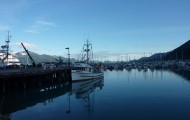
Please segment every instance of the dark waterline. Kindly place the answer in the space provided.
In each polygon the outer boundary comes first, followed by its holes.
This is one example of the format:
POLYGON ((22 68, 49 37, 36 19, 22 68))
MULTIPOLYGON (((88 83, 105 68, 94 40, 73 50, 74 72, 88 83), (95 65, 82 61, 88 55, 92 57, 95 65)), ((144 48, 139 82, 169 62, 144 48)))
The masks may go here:
POLYGON ((134 120, 180 120, 189 120, 190 118, 189 114, 190 102, 190 71, 182 70, 158 70, 150 71, 152 70, 144 71, 133 70, 129 71, 125 70, 121 71, 110 71, 106 70, 104 75, 104 79, 99 80, 82 82, 73 84, 56 84, 41 88, 32 89, 25 91, 14 92, 5 94, 0 97, 1 102, 0 117, 4 119, 19 120, 45 120, 49 119, 62 120, 71 120, 78 119, 87 120, 91 119, 93 120, 108 119, 112 120, 119 119, 127 120, 125 119, 134 120))

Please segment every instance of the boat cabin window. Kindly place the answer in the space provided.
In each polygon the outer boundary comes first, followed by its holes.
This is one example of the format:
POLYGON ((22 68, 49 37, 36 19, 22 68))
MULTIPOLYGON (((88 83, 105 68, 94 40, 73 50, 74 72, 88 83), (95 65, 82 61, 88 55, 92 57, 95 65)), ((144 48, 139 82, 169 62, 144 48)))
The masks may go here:
POLYGON ((85 68, 81 67, 77 67, 73 68, 73 70, 87 70, 85 68))

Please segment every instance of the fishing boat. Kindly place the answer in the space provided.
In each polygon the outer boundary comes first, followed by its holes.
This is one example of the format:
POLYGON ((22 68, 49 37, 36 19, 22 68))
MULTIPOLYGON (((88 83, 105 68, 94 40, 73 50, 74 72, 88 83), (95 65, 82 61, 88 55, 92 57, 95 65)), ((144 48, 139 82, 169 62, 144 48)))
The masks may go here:
POLYGON ((8 56, 4 51, 0 50, 0 58, 1 62, 0 63, 0 67, 13 66, 20 66, 21 64, 20 60, 13 54, 15 53, 10 52, 9 51, 8 56))
POLYGON ((77 62, 73 65, 72 72, 72 82, 77 82, 85 80, 95 79, 102 78, 104 77, 103 68, 102 70, 100 66, 98 66, 92 65, 94 64, 90 61, 91 59, 92 57, 93 59, 92 48, 92 44, 89 44, 89 43, 88 39, 86 44, 84 44, 83 49, 81 54, 81 58, 79 62, 77 62))
POLYGON ((20 66, 21 64, 20 60, 15 56, 14 52, 12 52, 8 49, 10 48, 9 45, 11 36, 9 35, 9 31, 8 33, 8 37, 6 41, 5 42, 6 44, 1 46, 0 55, 0 67, 15 66, 20 66))

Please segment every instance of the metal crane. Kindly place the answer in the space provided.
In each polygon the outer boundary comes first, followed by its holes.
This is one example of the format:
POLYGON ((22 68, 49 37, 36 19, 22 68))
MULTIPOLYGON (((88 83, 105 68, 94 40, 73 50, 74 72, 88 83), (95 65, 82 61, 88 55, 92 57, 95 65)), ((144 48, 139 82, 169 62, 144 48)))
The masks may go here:
POLYGON ((23 46, 23 47, 25 51, 29 57, 32 63, 33 67, 36 67, 36 63, 35 62, 31 56, 28 51, 25 47, 23 43, 20 44, 23 46))

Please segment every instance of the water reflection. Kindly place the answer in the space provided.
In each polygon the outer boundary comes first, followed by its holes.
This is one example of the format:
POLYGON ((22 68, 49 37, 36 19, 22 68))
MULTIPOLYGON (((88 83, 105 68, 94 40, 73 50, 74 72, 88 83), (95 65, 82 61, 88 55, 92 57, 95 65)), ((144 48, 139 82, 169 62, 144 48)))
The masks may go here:
POLYGON ((68 85, 62 84, 52 84, 54 85, 45 86, 33 89, 22 91, 17 91, 4 94, 1 94, 0 97, 0 102, 1 106, 0 109, 1 119, 10 119, 9 116, 10 114, 20 110, 26 109, 28 107, 33 106, 38 103, 44 103, 44 105, 46 105, 46 101, 51 102, 52 102, 53 99, 59 96, 63 95, 68 92, 72 88, 68 85))
POLYGON ((74 95, 76 99, 80 100, 82 102, 84 111, 89 113, 89 116, 94 110, 94 103, 95 91, 98 87, 101 90, 104 85, 104 80, 102 79, 99 79, 95 80, 89 80, 80 82, 72 83, 72 89, 69 93, 69 99, 68 97, 69 103, 69 108, 66 112, 66 113, 70 113, 71 112, 70 105, 71 104, 70 100, 70 96, 73 95, 74 95))
POLYGON ((170 71, 183 78, 189 81, 190 81, 190 70, 184 69, 171 69, 170 71))
POLYGON ((101 90, 104 84, 104 80, 103 79, 99 79, 97 80, 92 80, 74 83, 62 83, 56 84, 40 87, 33 89, 22 91, 17 91, 9 93, 0 94, 0 120, 10 120, 11 118, 11 114, 21 110, 28 109, 26 108, 34 106, 39 103, 43 103, 44 106, 49 103, 54 102, 53 100, 58 97, 63 96, 69 96, 67 97, 68 103, 68 108, 66 111, 67 114, 71 113, 71 111, 70 107, 71 101, 70 97, 71 95, 75 95, 75 98, 83 101, 84 105, 84 110, 90 113, 91 112, 93 112, 93 102, 94 102, 90 95, 95 91, 95 89, 99 87, 101 90))
POLYGON ((7 120, 11 119, 15 120, 26 119, 31 120, 34 115, 36 120, 49 119, 111 119, 118 119, 120 118, 125 119, 129 118, 134 120, 143 118, 147 120, 156 119, 172 119, 189 118, 188 110, 190 106, 189 99, 190 101, 190 86, 189 82, 184 82, 184 80, 190 81, 190 71, 181 69, 150 70, 144 71, 145 70, 131 69, 133 70, 114 71, 105 71, 104 79, 86 81, 69 84, 62 83, 58 83, 23 91, 20 91, 3 94, 0 95, 0 119, 7 120), (103 86, 106 84, 106 87, 103 86))
MULTIPOLYGON (((187 69, 162 69, 162 70, 159 70, 161 72, 161 75, 163 77, 163 72, 166 71, 173 73, 179 77, 183 78, 183 79, 190 81, 190 70, 187 69)), ((157 70, 158 71, 158 70, 157 70)), ((154 71, 153 71, 154 72, 154 71)))
MULTIPOLYGON (((185 69, 157 69, 151 70, 149 69, 146 71, 136 69, 132 69, 130 72, 127 70, 123 70, 122 72, 113 70, 114 71, 107 71, 105 75, 105 80, 110 82, 106 82, 106 88, 110 88, 108 90, 112 91, 111 95, 109 100, 114 100, 110 102, 114 105, 117 110, 114 111, 114 107, 106 106, 113 109, 110 109, 116 113, 113 114, 120 114, 117 116, 123 116, 123 119, 129 119, 133 120, 144 119, 149 120, 154 119, 161 119, 166 120, 173 119, 171 120, 178 119, 189 119, 189 114, 188 110, 190 106, 189 99, 190 101, 190 83, 189 85, 190 77, 190 71, 185 69), (112 97, 116 95, 116 98, 112 97)), ((115 116, 110 114, 103 115, 107 117, 112 116, 111 119, 115 116)), ((106 91, 108 94, 110 92, 106 91)))
POLYGON ((139 76, 141 79, 148 80, 152 80, 156 79, 161 80, 168 74, 173 75, 175 75, 184 79, 190 81, 190 70, 186 69, 149 69, 145 71, 146 70, 131 69, 133 70, 124 69, 123 71, 113 70, 107 70, 105 75, 110 77, 111 75, 111 77, 115 77, 117 76, 116 80, 117 78, 118 80, 124 77, 129 81, 130 80, 139 79, 139 76))

